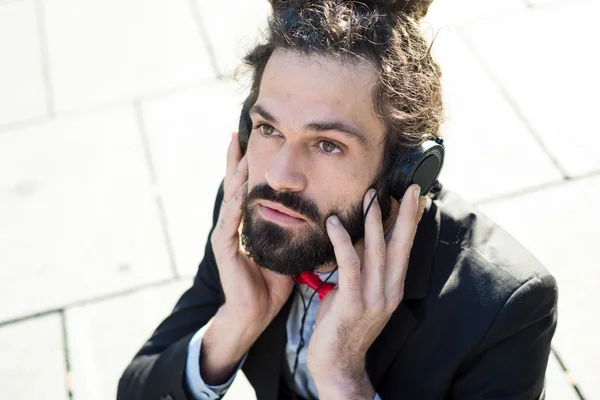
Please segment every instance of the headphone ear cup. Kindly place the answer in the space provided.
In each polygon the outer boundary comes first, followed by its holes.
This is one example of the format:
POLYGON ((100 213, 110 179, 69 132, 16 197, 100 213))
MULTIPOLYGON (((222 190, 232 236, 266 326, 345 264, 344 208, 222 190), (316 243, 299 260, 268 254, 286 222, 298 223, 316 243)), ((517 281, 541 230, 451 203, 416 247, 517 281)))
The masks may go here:
POLYGON ((241 112, 239 121, 238 130, 238 138, 240 146, 244 154, 246 152, 250 134, 252 129, 252 121, 250 117, 250 109, 252 106, 253 101, 249 96, 244 102, 241 112))
POLYGON ((407 188, 411 185, 417 183, 421 188, 421 195, 428 194, 435 185, 443 167, 445 155, 445 147, 441 138, 437 138, 428 140, 422 144, 412 149, 407 149, 399 155, 390 174, 388 182, 390 195, 400 202, 407 188))

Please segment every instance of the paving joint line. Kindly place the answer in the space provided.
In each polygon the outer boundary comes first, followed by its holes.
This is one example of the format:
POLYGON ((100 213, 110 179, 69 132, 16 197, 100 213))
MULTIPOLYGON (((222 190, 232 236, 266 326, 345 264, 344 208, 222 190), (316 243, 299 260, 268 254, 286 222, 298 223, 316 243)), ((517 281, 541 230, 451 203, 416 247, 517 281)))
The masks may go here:
POLYGON ((209 57, 210 63, 212 68, 215 75, 218 80, 222 80, 225 78, 220 70, 215 54, 214 49, 211 43, 209 38, 208 33, 204 27, 202 20, 202 17, 198 8, 197 0, 189 0, 189 4, 191 9, 192 17, 194 19, 197 29, 199 35, 204 44, 209 57))
POLYGON ((475 46, 466 34, 461 26, 457 26, 456 31, 466 46, 468 50, 478 63, 480 67, 512 109, 514 113, 529 132, 532 137, 537 143, 541 149, 546 155, 554 166, 561 174, 563 179, 567 180, 571 178, 569 174, 560 163, 557 157, 545 144, 540 135, 526 116, 522 111, 517 102, 509 92, 500 79, 493 72, 486 62, 480 55, 475 46))
POLYGON ((474 206, 486 206, 491 204, 516 198, 537 192, 559 187, 566 184, 600 176, 600 170, 595 170, 590 172, 576 176, 572 176, 566 179, 557 180, 544 183, 517 190, 491 197, 480 199, 473 202, 474 206))
POLYGON ((61 308, 59 312, 60 315, 62 332, 63 346, 65 366, 65 383, 67 388, 68 394, 68 399, 73 400, 72 379, 69 344, 67 329, 65 310, 61 308))
POLYGON ((168 278, 160 281, 152 282, 110 293, 96 296, 85 299, 63 304, 62 306, 34 313, 17 317, 3 321, 0 321, 0 328, 22 322, 51 315, 68 309, 91 305, 105 301, 119 298, 138 293, 150 289, 157 288, 185 280, 182 278, 168 278))
POLYGON ((170 234, 168 228, 168 221, 166 216, 166 212, 163 200, 158 192, 155 196, 156 205, 157 205, 160 222, 162 229, 162 231, 166 245, 171 267, 173 278, 178 279, 181 277, 177 268, 176 258, 174 253, 173 242, 170 234))
POLYGON ((51 74, 49 62, 49 51, 47 39, 47 31, 45 21, 45 13, 42 2, 41 0, 35 0, 35 5, 34 3, 37 23, 38 37, 40 44, 42 70, 44 81, 47 112, 49 116, 54 116, 55 112, 54 93, 51 78, 51 74))
MULTIPOLYGON (((8 134, 9 132, 21 129, 25 129, 29 127, 33 127, 38 126, 49 121, 54 118, 46 115, 32 118, 28 118, 23 120, 9 123, 8 124, 0 125, 0 134, 8 134)), ((15 0, 20 1, 22 0, 15 0)))
POLYGON ((555 347, 551 347, 551 352, 557 361, 560 367, 563 371, 568 382, 580 400, 585 400, 585 398, 573 376, 566 366, 562 358, 558 353, 555 347))
POLYGON ((157 184, 157 176, 153 160, 150 143, 147 130, 144 119, 143 111, 139 100, 133 100, 133 106, 135 111, 136 121, 146 161, 147 166, 149 170, 152 184, 155 188, 154 193, 155 202, 157 207, 160 224, 170 263, 172 273, 174 278, 179 278, 173 246, 173 242, 169 233, 165 207, 157 184))
POLYGON ((157 175, 155 170, 152 156, 151 152, 151 148, 148 137, 146 124, 145 124, 143 112, 141 105, 141 103, 137 98, 133 102, 133 106, 135 114, 136 123, 138 130, 139 135, 143 149, 145 161, 150 175, 151 183, 156 186, 157 180, 157 175))

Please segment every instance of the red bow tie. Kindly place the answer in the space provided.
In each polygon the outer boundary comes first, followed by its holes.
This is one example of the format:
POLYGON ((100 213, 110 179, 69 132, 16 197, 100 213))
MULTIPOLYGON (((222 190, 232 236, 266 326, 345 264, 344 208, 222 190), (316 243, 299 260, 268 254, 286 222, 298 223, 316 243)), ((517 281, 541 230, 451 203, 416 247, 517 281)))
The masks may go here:
POLYGON ((322 301, 325 296, 335 287, 335 285, 327 282, 323 283, 322 282, 318 275, 312 272, 306 272, 299 275, 294 276, 295 280, 298 284, 305 284, 312 288, 313 290, 317 290, 321 284, 323 284, 317 292, 320 300, 322 301))

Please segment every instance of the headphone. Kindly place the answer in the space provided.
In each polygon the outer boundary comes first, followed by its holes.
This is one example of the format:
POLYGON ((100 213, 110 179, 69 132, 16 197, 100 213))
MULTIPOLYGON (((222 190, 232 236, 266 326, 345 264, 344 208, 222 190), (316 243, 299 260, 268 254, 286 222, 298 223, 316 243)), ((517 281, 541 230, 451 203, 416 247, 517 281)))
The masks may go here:
MULTIPOLYGON (((402 148, 395 161, 391 170, 376 189, 375 194, 369 203, 363 217, 363 223, 372 204, 382 187, 387 186, 390 195, 400 203, 407 188, 411 185, 417 183, 421 189, 421 195, 427 195, 430 191, 439 192, 443 186, 437 181, 445 159, 445 147, 442 139, 428 133, 425 141, 416 147, 412 148, 402 148)), ((301 321, 299 344, 297 348, 292 375, 292 399, 297 400, 295 376, 298 364, 300 352, 305 345, 303 333, 307 312, 314 297, 323 284, 328 281, 336 270, 337 266, 311 295, 307 305, 297 283, 293 278, 295 287, 298 291, 303 304, 304 312, 301 321)), ((240 146, 245 154, 252 129, 252 121, 250 117, 250 110, 255 100, 250 95, 244 102, 239 120, 238 137, 240 146)))

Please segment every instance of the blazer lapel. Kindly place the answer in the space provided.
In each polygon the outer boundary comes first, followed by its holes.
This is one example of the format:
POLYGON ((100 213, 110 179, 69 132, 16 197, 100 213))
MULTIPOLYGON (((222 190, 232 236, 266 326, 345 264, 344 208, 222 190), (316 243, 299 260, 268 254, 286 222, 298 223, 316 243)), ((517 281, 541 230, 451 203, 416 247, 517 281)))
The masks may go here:
POLYGON ((278 400, 282 361, 284 354, 286 341, 287 339, 285 326, 291 306, 293 296, 290 297, 278 314, 262 333, 250 349, 245 362, 242 368, 248 380, 255 390, 257 399, 262 400, 278 400))

